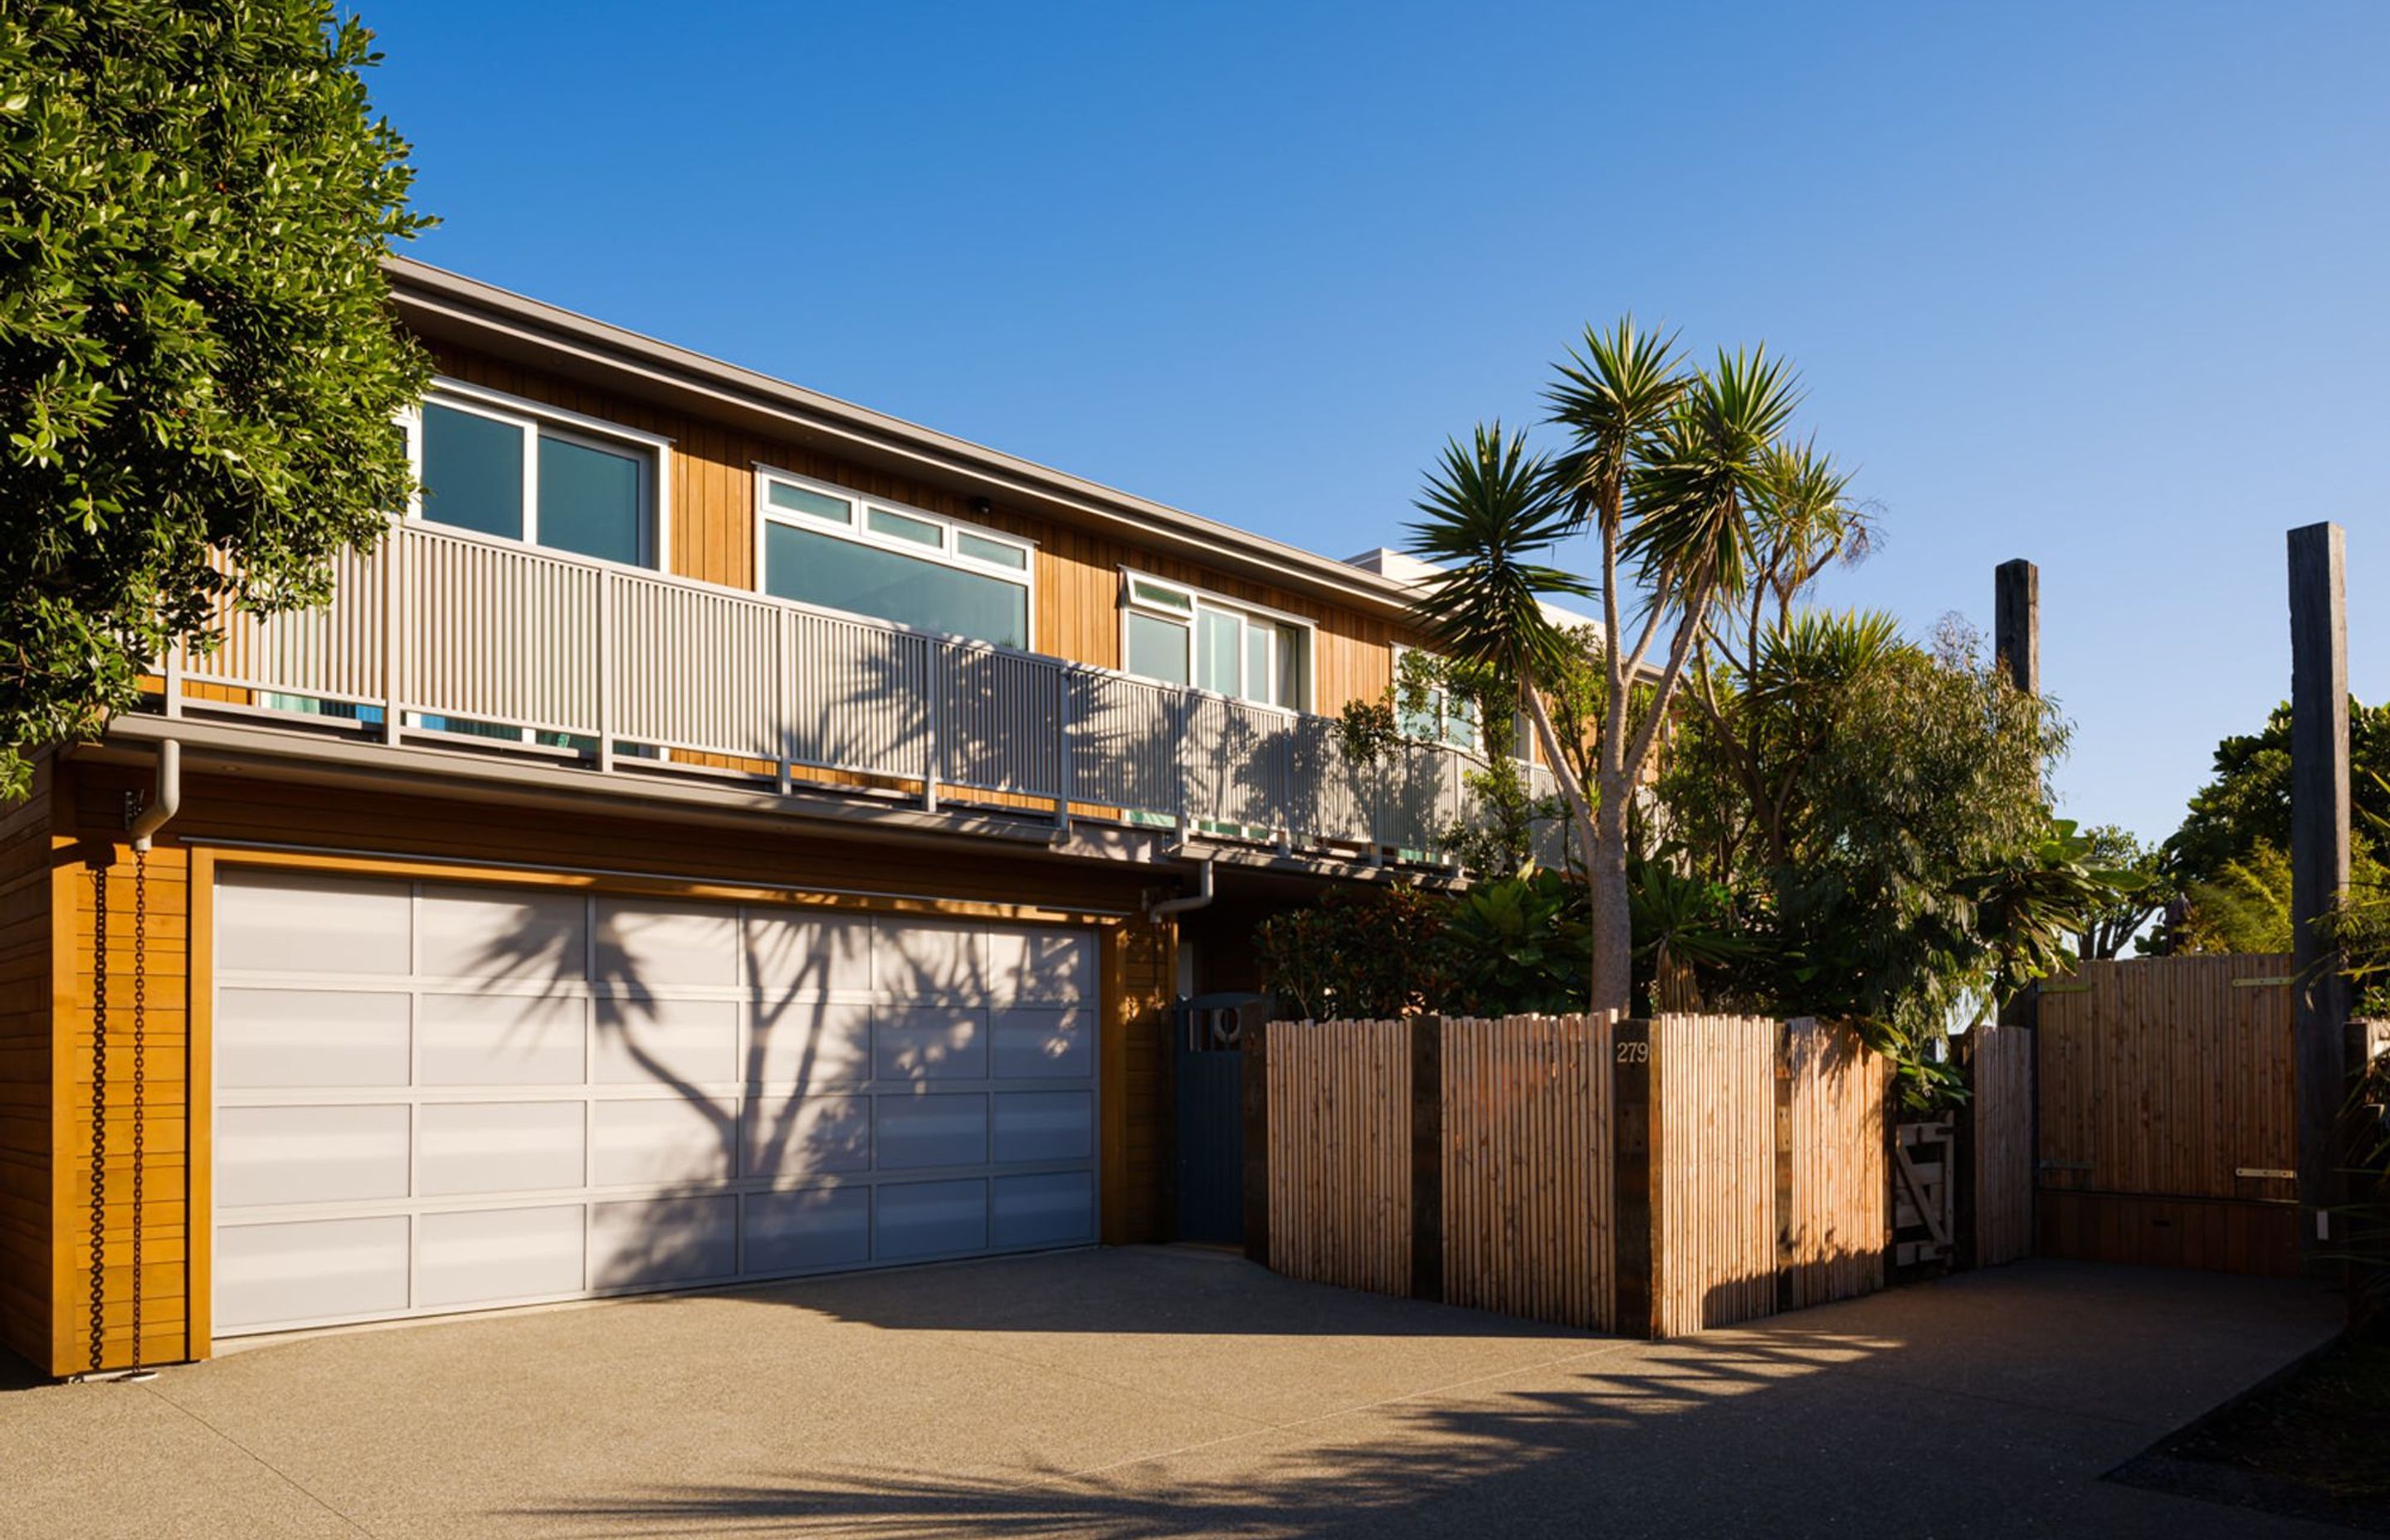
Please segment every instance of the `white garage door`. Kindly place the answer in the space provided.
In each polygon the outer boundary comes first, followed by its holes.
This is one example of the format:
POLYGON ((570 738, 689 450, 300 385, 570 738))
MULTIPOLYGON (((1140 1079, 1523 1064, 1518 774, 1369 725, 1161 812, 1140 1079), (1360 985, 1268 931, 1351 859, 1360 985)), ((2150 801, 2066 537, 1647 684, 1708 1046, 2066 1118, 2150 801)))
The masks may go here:
POLYGON ((770 906, 706 906, 544 890, 225 873, 216 891, 214 1322, 220 1335, 1093 1242, 1095 1236, 1095 954, 1086 932, 770 906))

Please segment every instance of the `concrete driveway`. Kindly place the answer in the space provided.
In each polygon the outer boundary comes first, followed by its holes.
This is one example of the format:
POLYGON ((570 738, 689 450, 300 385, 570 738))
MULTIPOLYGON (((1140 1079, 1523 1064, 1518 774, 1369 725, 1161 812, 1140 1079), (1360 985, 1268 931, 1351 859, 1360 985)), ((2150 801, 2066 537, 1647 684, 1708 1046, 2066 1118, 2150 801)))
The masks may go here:
POLYGON ((1857 1534, 2323 1535, 2340 1533, 2098 1482, 2100 1473, 2330 1336, 2336 1306, 2305 1285, 2052 1263, 2031 1263, 1665 1345, 1639 1344, 1287 1281, 1227 1255, 1173 1249, 1096 1251, 826 1280, 733 1294, 639 1300, 285 1341, 130 1385, 0 1389, 0 1534, 14 1536, 1005 1535, 1857 1534))

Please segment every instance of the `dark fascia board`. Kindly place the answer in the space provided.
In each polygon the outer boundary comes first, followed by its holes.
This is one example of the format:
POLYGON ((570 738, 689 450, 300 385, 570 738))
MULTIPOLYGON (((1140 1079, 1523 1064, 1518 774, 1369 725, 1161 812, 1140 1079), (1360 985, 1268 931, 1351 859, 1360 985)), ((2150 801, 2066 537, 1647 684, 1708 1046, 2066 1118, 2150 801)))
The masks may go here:
POLYGON ((384 260, 398 315, 409 329, 430 340, 466 346, 623 393, 662 402, 707 419, 733 421, 772 436, 1099 531, 1273 585, 1290 587, 1386 619, 1408 620, 1414 597, 1408 586, 1329 558, 1021 459, 406 258, 384 260))

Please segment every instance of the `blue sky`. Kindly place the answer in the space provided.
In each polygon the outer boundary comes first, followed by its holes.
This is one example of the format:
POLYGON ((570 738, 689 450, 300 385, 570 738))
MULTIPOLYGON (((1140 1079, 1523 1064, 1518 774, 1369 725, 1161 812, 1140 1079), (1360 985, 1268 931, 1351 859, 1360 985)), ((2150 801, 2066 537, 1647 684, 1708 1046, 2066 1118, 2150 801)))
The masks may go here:
POLYGON ((1920 635, 1953 610, 1989 628, 1993 566, 2020 554, 2041 564, 2046 686, 2077 724, 2061 786, 2067 815, 2165 834, 2224 732, 2252 729, 2288 690, 2283 531, 2329 517, 2349 532, 2352 686, 2369 701, 2390 694, 2390 496, 2375 478, 2390 447, 2390 4, 1797 6, 581 5, 395 0, 356 8, 382 37, 375 99, 416 146, 418 204, 443 220, 416 256, 1020 455, 1337 556, 1399 540, 1420 478, 1442 439, 1486 417, 1530 421, 1550 363, 1587 324, 1630 311, 1704 348, 1765 340, 1803 367, 1808 426, 1882 508, 1886 548, 1823 590, 1828 602, 1887 607, 1920 635))

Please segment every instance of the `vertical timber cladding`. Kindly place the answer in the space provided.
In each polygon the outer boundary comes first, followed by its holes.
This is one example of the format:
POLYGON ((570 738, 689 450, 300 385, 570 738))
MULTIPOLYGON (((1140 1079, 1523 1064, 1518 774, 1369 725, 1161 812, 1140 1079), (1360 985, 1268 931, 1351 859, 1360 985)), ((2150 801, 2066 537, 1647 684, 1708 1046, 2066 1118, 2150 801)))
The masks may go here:
POLYGON ((2064 1257, 2243 1273, 2289 1274, 2299 1267, 2293 958, 2275 954, 2186 956, 2083 963, 2074 976, 2043 984, 2039 1002, 2037 1230, 2039 1251, 2064 1257))
MULTIPOLYGON (((853 879, 858 853, 815 838, 389 796, 363 804, 315 788, 186 775, 184 812, 159 838, 148 865, 148 1038, 142 1312, 145 1363, 206 1356, 212 1341, 210 987, 212 867, 276 863, 443 880, 542 881, 734 899, 769 882, 775 901, 800 903, 779 884, 853 879), (212 841, 314 842, 361 853, 327 857, 230 852, 212 841), (600 862, 623 876, 607 880, 522 866, 600 862), (718 874, 700 883, 669 875, 692 871, 718 874)), ((32 890, 41 896, 38 956, 0 956, 12 989, 40 992, 37 1023, 0 1026, 0 1256, 7 1260, 0 1319, 30 1359, 62 1376, 88 1369, 90 1106, 95 862, 107 869, 110 961, 103 1367, 131 1361, 130 1099, 133 865, 120 836, 124 792, 147 784, 142 771, 84 763, 61 766, 32 890), (19 1040, 37 1035, 32 1071, 19 1040)), ((970 899, 871 901, 906 913, 1003 915, 1092 911, 1099 973, 1099 1186, 1103 1238, 1129 1242, 1158 1238, 1161 1223, 1160 1100, 1172 932, 1134 914, 1136 894, 1116 873, 952 857, 895 847, 869 853, 873 876, 892 886, 936 881, 975 891, 970 899)), ((0 816, 0 852, 14 850, 6 836, 32 815, 0 816)), ((28 889, 0 887, 23 908, 28 889)))
POLYGON ((51 1032, 52 950, 49 820, 56 760, 46 755, 37 760, 30 796, 0 812, 0 1342, 37 1364, 49 1360, 53 1278, 49 1240, 52 1222, 51 1032))

